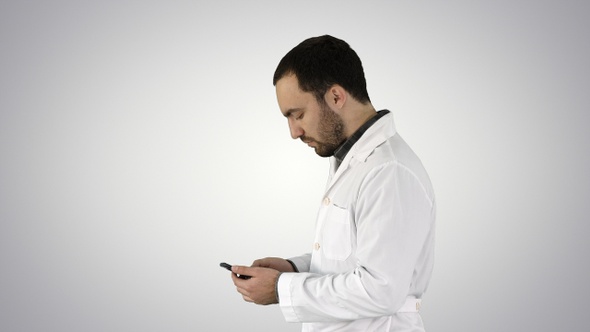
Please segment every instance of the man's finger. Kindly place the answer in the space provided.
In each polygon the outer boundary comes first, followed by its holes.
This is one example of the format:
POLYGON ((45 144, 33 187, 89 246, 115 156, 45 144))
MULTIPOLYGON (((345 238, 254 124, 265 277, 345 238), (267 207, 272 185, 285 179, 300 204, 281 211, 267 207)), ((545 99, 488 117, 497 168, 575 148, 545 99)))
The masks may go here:
POLYGON ((255 272, 255 269, 249 267, 243 266, 238 266, 234 265, 232 268, 232 272, 241 276, 253 276, 255 272))
POLYGON ((264 260, 262 259, 258 259, 256 260, 252 263, 251 267, 269 267, 264 265, 264 260))

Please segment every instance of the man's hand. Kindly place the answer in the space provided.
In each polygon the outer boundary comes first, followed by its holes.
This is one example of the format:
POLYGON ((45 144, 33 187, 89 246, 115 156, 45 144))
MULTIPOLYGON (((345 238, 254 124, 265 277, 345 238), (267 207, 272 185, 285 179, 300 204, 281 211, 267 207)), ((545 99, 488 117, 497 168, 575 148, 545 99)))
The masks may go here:
POLYGON ((292 265, 286 260, 282 258, 274 257, 269 257, 256 260, 252 263, 252 267, 262 267, 271 268, 281 272, 295 272, 292 265))
MULTIPOLYGON (((242 294, 244 301, 251 302, 262 305, 274 304, 278 303, 278 297, 276 291, 276 286, 280 272, 274 269, 269 268, 257 267, 233 266, 232 269, 232 279, 239 293, 242 294), (237 275, 247 275, 252 277, 246 280, 237 277, 237 275)), ((286 263, 290 265, 287 261, 286 263)))

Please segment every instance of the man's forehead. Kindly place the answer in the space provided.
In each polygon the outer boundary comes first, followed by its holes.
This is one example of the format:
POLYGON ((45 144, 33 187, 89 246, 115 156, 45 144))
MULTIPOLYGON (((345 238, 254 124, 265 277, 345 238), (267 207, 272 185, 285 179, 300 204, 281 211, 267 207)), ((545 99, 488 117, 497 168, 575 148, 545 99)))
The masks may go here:
POLYGON ((302 92, 299 86, 299 83, 297 77, 293 74, 289 74, 282 77, 282 78, 277 81, 276 85, 277 93, 280 89, 280 91, 286 90, 285 92, 289 91, 298 92, 302 92))
POLYGON ((299 87, 298 81, 295 75, 288 75, 277 81, 276 88, 277 99, 281 110, 284 116, 288 117, 294 113, 303 110, 309 102, 309 98, 313 96, 309 93, 303 92, 299 87))

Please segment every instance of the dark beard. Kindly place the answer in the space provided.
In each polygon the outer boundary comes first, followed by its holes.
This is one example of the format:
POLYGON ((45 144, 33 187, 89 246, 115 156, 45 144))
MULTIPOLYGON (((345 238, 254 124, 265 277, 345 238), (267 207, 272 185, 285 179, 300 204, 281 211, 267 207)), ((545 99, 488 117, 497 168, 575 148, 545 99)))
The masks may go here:
POLYGON ((346 139, 344 132, 344 123, 340 116, 331 110, 324 102, 321 107, 320 112, 318 129, 319 141, 317 141, 317 146, 314 151, 321 157, 328 157, 332 156, 336 150, 346 139))

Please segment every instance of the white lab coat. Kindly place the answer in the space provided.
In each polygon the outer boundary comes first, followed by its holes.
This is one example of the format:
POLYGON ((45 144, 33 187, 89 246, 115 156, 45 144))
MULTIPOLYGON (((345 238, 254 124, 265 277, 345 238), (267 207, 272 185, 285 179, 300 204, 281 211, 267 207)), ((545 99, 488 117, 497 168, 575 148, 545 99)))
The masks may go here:
POLYGON ((387 114, 370 127, 352 148, 336 171, 333 157, 327 188, 318 213, 315 236, 311 254, 291 258, 301 273, 282 273, 278 282, 279 305, 287 322, 303 322, 303 331, 424 331, 415 298, 420 300, 427 288, 433 267, 435 204, 433 190, 428 176, 419 159, 396 132, 392 114, 387 114))

